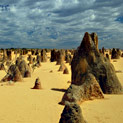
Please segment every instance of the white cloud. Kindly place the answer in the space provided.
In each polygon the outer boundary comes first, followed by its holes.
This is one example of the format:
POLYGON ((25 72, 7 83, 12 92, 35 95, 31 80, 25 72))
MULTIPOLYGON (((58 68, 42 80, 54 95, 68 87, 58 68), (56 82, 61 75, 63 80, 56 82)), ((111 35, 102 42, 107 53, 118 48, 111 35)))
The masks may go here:
POLYGON ((66 47, 70 48, 77 47, 81 41, 85 31, 92 32, 96 32, 99 36, 99 41, 100 47, 104 46, 111 47, 118 47, 122 48, 123 46, 119 45, 122 41, 123 37, 122 33, 123 31, 123 23, 120 23, 120 21, 115 21, 118 17, 123 16, 123 4, 122 0, 109 0, 111 1, 103 0, 104 1, 96 0, 67 0, 69 1, 63 0, 18 0, 20 1, 14 0, 2 0, 0 4, 4 6, 9 5, 9 10, 4 9, 4 12, 1 8, 0 11, 0 45, 6 47, 35 47, 58 47, 62 48, 66 47))

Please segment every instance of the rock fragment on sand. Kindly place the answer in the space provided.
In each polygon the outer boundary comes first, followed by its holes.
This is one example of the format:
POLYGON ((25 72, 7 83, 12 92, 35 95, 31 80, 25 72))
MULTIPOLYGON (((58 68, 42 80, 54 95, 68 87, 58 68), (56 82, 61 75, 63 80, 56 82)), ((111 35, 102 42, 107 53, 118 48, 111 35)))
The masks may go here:
POLYGON ((35 84, 33 88, 31 89, 42 89, 41 84, 39 77, 35 80, 35 84))
POLYGON ((50 70, 50 73, 53 73, 53 70, 50 70))

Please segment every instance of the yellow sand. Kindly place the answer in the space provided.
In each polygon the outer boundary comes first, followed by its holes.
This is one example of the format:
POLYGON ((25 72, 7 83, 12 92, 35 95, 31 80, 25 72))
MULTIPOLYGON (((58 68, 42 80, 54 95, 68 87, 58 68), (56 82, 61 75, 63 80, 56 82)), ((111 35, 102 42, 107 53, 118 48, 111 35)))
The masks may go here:
MULTIPOLYGON (((70 83, 66 83, 71 80, 71 73, 67 75, 62 74, 62 72, 58 72, 59 65, 54 65, 56 64, 55 62, 51 63, 49 61, 41 64, 43 65, 39 68, 35 69, 33 73, 31 78, 26 78, 25 77, 24 82, 20 82, 10 85, 7 83, 1 84, 0 82, 0 123, 58 123, 62 112, 64 107, 58 104, 60 101, 64 93, 62 89, 66 89, 69 87, 70 83), (34 85, 35 80, 38 76, 41 80, 41 84, 43 89, 41 90, 37 90, 31 89, 34 85), (52 74, 50 71, 53 70, 52 74)), ((84 118, 86 119, 88 123, 122 123, 123 121, 123 95, 105 95, 105 99, 90 101, 84 102, 81 106, 84 118)), ((115 66, 116 70, 122 70, 123 72, 123 58, 122 58, 116 62, 112 62, 115 66)), ((123 73, 117 73, 118 76, 123 86, 123 73)), ((0 79, 6 74, 4 71, 0 71, 0 79)), ((67 66, 70 73, 70 67, 67 63, 67 66)))

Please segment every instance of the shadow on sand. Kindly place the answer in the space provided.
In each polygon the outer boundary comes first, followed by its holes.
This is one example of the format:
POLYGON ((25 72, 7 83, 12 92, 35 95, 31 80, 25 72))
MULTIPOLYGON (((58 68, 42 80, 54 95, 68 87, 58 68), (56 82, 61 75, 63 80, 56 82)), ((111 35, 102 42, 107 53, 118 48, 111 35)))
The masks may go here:
POLYGON ((66 89, 62 89, 56 88, 51 88, 51 90, 56 91, 62 92, 66 92, 66 89))

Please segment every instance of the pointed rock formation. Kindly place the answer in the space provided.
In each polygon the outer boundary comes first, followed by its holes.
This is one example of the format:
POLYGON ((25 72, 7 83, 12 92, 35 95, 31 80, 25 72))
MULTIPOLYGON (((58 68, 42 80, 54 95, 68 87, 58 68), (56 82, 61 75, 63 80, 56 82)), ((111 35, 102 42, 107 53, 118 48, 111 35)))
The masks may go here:
POLYGON ((50 61, 52 62, 56 61, 56 65, 59 65, 64 61, 65 57, 65 51, 63 50, 58 50, 54 49, 52 50, 51 51, 51 57, 50 61))
POLYGON ((41 89, 42 87, 41 88, 41 83, 39 77, 35 80, 35 84, 33 88, 31 89, 41 89))
POLYGON ((73 59, 72 62, 71 66, 72 72, 72 82, 73 84, 77 84, 81 83, 81 78, 83 78, 85 74, 90 73, 92 73, 93 74, 100 85, 103 92, 106 93, 120 93, 122 91, 122 87, 115 73, 115 70, 113 65, 102 55, 101 55, 96 47, 94 42, 93 39, 90 34, 86 32, 82 42, 80 46, 75 54, 73 59), (77 79, 80 78, 79 80, 77 79))
POLYGON ((36 51, 33 49, 31 49, 31 54, 34 55, 35 55, 36 51))
POLYGON ((17 66, 15 65, 11 65, 9 69, 7 74, 1 81, 5 82, 8 81, 12 81, 17 82, 18 81, 22 81, 22 76, 17 66))
MULTIPOLYGON (((31 75, 31 69, 27 63, 26 64, 25 60, 21 60, 23 61, 20 61, 17 63, 19 70, 21 73, 22 77, 25 77, 25 72, 29 71, 28 72, 28 75, 31 75)), ((27 76, 26 75, 26 77, 27 77, 27 76)))
POLYGON ((22 61, 22 57, 20 56, 18 57, 17 58, 15 63, 18 67, 21 61, 22 61))
POLYGON ((86 123, 82 115, 82 113, 81 109, 79 105, 74 103, 67 103, 65 106, 65 107, 61 115, 61 117, 59 123, 86 123))
POLYGON ((41 61, 41 56, 38 54, 36 57, 36 61, 42 62, 41 61))
POLYGON ((68 68, 66 67, 63 72, 63 74, 69 74, 68 68))
POLYGON ((27 69, 27 71, 25 71, 24 77, 31 77, 31 71, 30 73, 27 69))
POLYGON ((33 64, 33 58, 30 54, 27 59, 29 62, 29 64, 33 64))
POLYGON ((63 50, 59 50, 57 53, 56 65, 60 65, 64 62, 65 58, 65 51, 63 50))
POLYGON ((66 63, 67 63, 71 64, 72 58, 73 57, 69 54, 66 54, 65 59, 66 63))
POLYGON ((12 51, 11 50, 7 50, 7 58, 8 60, 12 60, 12 51))
POLYGON ((41 62, 47 62, 47 57, 45 49, 42 49, 41 52, 41 62))
POLYGON ((34 64, 36 62, 36 58, 34 56, 33 61, 34 64))
POLYGON ((106 54, 106 57, 109 61, 110 59, 109 54, 106 54))
POLYGON ((54 49, 52 50, 51 51, 51 57, 50 61, 52 62, 56 61, 56 50, 54 49))
POLYGON ((101 53, 100 55, 99 51, 97 47, 98 41, 97 39, 99 38, 95 38, 91 37, 94 35, 98 36, 95 34, 90 34, 87 32, 86 32, 80 46, 79 46, 77 50, 74 54, 73 59, 71 64, 72 76, 72 81, 71 85, 68 89, 64 95, 62 100, 61 103, 65 104, 65 101, 77 102, 81 102, 85 100, 97 98, 105 98, 103 97, 103 93, 111 94, 117 94, 122 93, 122 87, 116 75, 114 67, 107 58, 105 58, 101 53))
POLYGON ((111 54, 111 59, 119 59, 121 55, 121 53, 119 49, 116 50, 114 47, 111 54))
POLYGON ((3 61, 6 61, 7 59, 7 53, 5 49, 3 51, 3 61))

